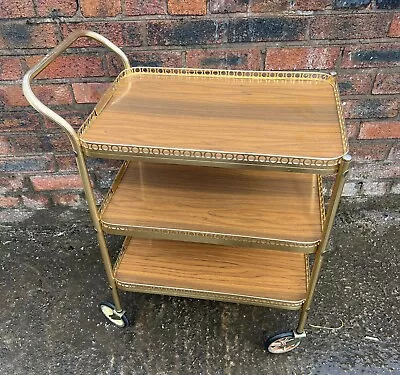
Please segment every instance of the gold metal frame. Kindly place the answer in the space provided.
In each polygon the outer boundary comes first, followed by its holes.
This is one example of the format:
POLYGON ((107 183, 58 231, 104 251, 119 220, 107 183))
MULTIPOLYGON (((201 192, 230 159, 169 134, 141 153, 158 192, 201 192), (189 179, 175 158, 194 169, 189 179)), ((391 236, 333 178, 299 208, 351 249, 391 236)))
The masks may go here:
MULTIPOLYGON (((89 31, 77 31, 69 36, 40 62, 27 72, 23 80, 23 92, 29 103, 39 112, 59 125, 67 134, 75 154, 79 172, 81 176, 89 209, 96 232, 107 277, 117 311, 122 311, 118 293, 118 289, 151 293, 156 293, 212 299, 229 302, 238 302, 289 309, 302 309, 296 333, 302 336, 313 298, 336 213, 351 159, 348 149, 338 88, 334 75, 322 73, 298 72, 266 72, 199 69, 149 68, 131 68, 126 55, 110 41, 99 34, 89 31), (305 253, 315 253, 315 258, 310 277, 307 281, 307 295, 305 300, 296 302, 258 299, 250 296, 235 296, 219 294, 205 291, 183 290, 153 285, 128 285, 116 279, 105 240, 103 230, 125 234, 124 228, 113 228, 108 224, 101 221, 101 215, 108 200, 121 179, 128 162, 125 162, 101 208, 97 210, 93 191, 89 177, 84 154, 88 156, 106 156, 110 158, 118 158, 133 159, 140 155, 142 160, 153 160, 157 156, 159 162, 183 162, 227 167, 232 166, 262 166, 292 171, 323 174, 336 173, 336 178, 326 214, 321 189, 321 178, 318 179, 321 211, 322 239, 316 244, 294 244, 294 248, 305 253), (92 121, 102 110, 112 96, 116 85, 120 80, 131 74, 174 74, 209 77, 216 76, 237 79, 279 79, 322 80, 330 83, 334 90, 339 119, 344 155, 333 159, 313 159, 296 156, 288 156, 223 153, 216 151, 200 150, 154 149, 147 147, 128 147, 124 145, 94 145, 83 142, 80 138, 92 121), (113 85, 102 98, 77 133, 68 122, 42 103, 34 94, 30 85, 33 79, 63 52, 76 40, 82 37, 89 37, 99 42, 117 54, 122 61, 125 68, 117 78, 113 85), (103 151, 97 154, 96 147, 103 151)), ((275 246, 280 249, 284 249, 282 242, 276 243, 271 239, 268 243, 268 247, 275 246)), ((119 262, 129 241, 127 237, 119 257, 114 267, 118 267, 119 262)), ((218 234, 212 233, 214 239, 226 241, 226 238, 218 238, 218 234)), ((308 255, 304 255, 306 260, 306 271, 308 277, 308 255)), ((258 247, 264 243, 256 242, 253 244, 258 247)), ((205 241, 205 236, 201 236, 201 242, 205 241)))

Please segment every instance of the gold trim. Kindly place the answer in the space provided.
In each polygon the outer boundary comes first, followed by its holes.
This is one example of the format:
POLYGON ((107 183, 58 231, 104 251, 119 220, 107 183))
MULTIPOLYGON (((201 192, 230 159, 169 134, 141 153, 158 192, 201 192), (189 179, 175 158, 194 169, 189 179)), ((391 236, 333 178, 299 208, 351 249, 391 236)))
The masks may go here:
POLYGON ((220 77, 234 79, 288 80, 321 81, 329 83, 333 88, 338 115, 341 136, 344 154, 334 158, 312 158, 299 155, 295 156, 231 152, 215 150, 203 150, 172 148, 146 145, 131 145, 96 142, 88 142, 81 139, 96 117, 100 113, 112 96, 112 92, 104 104, 94 110, 85 121, 78 132, 81 145, 86 155, 97 157, 109 157, 138 158, 163 160, 167 162, 194 163, 201 163, 237 166, 240 165, 269 167, 274 166, 297 170, 327 173, 336 172, 341 158, 348 150, 342 111, 336 78, 328 74, 319 72, 257 71, 200 69, 180 68, 165 68, 135 67, 121 71, 111 86, 114 90, 120 80, 130 75, 138 75, 142 74, 149 75, 171 75, 203 77, 220 77))
MULTIPOLYGON (((281 308, 291 310, 300 310, 305 300, 305 299, 297 301, 288 301, 243 295, 230 294, 205 290, 189 289, 137 283, 128 283, 118 280, 115 276, 131 239, 131 237, 126 237, 113 269, 113 273, 115 281, 119 289, 126 291, 132 291, 153 294, 169 295, 171 296, 195 298, 234 303, 242 303, 259 306, 281 308)), ((304 258, 305 262, 306 284, 306 289, 308 289, 309 279, 308 257, 305 253, 304 258)))

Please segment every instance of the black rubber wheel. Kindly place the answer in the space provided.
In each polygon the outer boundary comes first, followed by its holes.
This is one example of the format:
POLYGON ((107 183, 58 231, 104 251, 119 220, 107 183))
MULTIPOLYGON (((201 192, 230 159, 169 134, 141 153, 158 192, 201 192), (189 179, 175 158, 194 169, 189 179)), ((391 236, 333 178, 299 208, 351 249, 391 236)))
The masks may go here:
POLYGON ((109 302, 105 301, 99 304, 99 306, 103 314, 109 322, 110 322, 120 328, 123 328, 129 325, 129 321, 125 315, 125 313, 121 316, 119 316, 116 312, 115 305, 109 302))
POLYGON ((281 354, 289 352, 293 350, 299 346, 301 341, 301 338, 295 338, 294 332, 285 332, 270 337, 265 340, 264 344, 265 350, 273 354, 281 354))

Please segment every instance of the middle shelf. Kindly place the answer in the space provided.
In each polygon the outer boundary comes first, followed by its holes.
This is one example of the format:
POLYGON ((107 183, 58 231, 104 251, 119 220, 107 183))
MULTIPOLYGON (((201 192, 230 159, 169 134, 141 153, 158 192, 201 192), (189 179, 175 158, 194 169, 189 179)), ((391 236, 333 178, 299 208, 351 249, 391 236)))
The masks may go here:
POLYGON ((292 173, 246 169, 235 170, 209 167, 166 164, 156 164, 125 161, 100 209, 100 221, 105 232, 142 238, 163 239, 261 248, 289 250, 306 253, 314 253, 321 238, 324 218, 324 211, 320 177, 313 174, 292 173))

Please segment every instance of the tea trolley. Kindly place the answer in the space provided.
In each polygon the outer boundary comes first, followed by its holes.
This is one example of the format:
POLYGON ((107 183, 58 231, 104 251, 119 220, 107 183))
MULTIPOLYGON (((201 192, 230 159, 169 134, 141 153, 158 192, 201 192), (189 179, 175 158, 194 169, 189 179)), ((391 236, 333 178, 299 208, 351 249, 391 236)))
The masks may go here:
POLYGON ((241 71, 175 68, 131 67, 125 54, 107 39, 92 31, 77 31, 69 36, 26 74, 23 80, 24 94, 33 107, 62 127, 72 144, 112 293, 113 303, 103 302, 99 305, 107 319, 119 328, 129 323, 120 302, 118 290, 171 295, 267 306, 301 311, 298 326, 294 330, 277 334, 265 340, 265 348, 272 353, 283 353, 295 349, 305 336, 305 327, 350 161, 341 106, 335 74, 292 71, 241 71), (38 100, 31 89, 31 81, 79 37, 89 37, 101 43, 119 56, 125 67, 77 132, 68 122, 38 100), (122 167, 101 205, 97 207, 85 160, 91 157, 123 160, 122 167), (113 265, 103 236, 107 233, 127 236, 117 259, 113 265), (322 189, 322 177, 331 174, 335 176, 326 211, 322 189), (314 260, 309 268, 309 256, 314 260))

